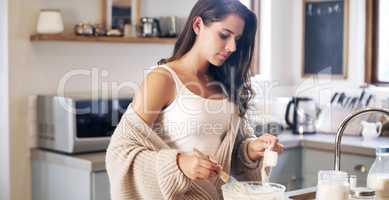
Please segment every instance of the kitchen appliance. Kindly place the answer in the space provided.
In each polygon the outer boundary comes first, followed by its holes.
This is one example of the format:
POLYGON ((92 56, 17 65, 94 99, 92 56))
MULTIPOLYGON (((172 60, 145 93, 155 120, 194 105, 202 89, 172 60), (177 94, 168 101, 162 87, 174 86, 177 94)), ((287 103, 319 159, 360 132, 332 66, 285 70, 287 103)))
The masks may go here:
POLYGON ((141 36, 144 37, 154 37, 158 36, 159 32, 158 22, 157 19, 149 17, 142 17, 141 20, 141 36))
POLYGON ((62 18, 60 10, 56 9, 42 9, 39 14, 37 26, 37 33, 44 34, 58 34, 63 32, 64 31, 64 27, 62 18))
POLYGON ((111 136, 121 117, 132 100, 132 97, 103 99, 90 99, 73 97, 51 96, 37 96, 37 125, 38 147, 70 154, 75 153, 99 151, 104 151, 107 147, 111 136))
POLYGON ((287 124, 294 134, 312 134, 316 132, 316 130, 315 123, 318 111, 317 107, 313 99, 305 97, 293 97, 289 102, 286 109, 285 120, 287 124), (290 113, 292 113, 292 119, 290 119, 290 113))
POLYGON ((178 34, 177 27, 178 23, 177 25, 178 18, 174 16, 167 16, 163 17, 160 17, 158 18, 160 30, 160 37, 176 37, 178 34))

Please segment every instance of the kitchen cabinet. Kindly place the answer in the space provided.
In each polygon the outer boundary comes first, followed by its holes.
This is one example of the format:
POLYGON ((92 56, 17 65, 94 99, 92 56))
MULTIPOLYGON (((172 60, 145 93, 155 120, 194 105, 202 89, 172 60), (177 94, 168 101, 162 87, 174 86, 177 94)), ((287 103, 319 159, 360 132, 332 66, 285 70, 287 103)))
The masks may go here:
MULTIPOLYGON (((102 157, 99 159, 90 159, 56 153, 41 151, 43 150, 34 150, 32 162, 32 200, 103 200, 110 200, 110 191, 108 175, 103 167, 98 165, 98 163, 104 160, 104 154, 94 155, 95 157, 102 157)), ((89 158, 93 158, 90 155, 89 158)))
POLYGON ((287 190, 293 190, 301 188, 302 184, 302 172, 301 168, 302 162, 302 149, 299 147, 295 148, 288 148, 284 153, 280 154, 278 159, 277 166, 272 169, 270 180, 272 182, 279 183, 285 186, 286 186, 287 190))
POLYGON ((92 173, 92 199, 95 200, 106 200, 110 199, 110 195, 109 190, 110 187, 108 175, 107 175, 106 171, 102 171, 98 172, 92 173))
MULTIPOLYGON (((109 186, 109 182, 105 167, 105 152, 69 155, 38 149, 32 149, 32 188, 33 200, 79 200, 108 200, 110 196, 109 186)), ((322 134, 309 135, 302 137, 287 132, 279 135, 279 141, 285 145, 285 152, 279 155, 278 164, 272 171, 270 179, 271 182, 279 183, 286 186, 288 191, 317 185, 317 173, 321 170, 332 170, 334 158, 334 146, 335 135, 322 134)), ((369 143, 364 143, 359 137, 349 137, 345 136, 342 141, 341 169, 351 174, 357 175, 358 181, 358 186, 365 186, 368 170, 375 159, 375 147, 389 143, 389 138, 380 138, 369 143)))
MULTIPOLYGON (((321 150, 310 148, 304 147, 302 150, 302 171, 303 181, 302 188, 316 186, 317 182, 317 175, 320 170, 333 170, 334 156, 334 152, 332 151, 321 150)), ((342 153, 341 158, 341 170, 346 172, 357 176, 357 186, 366 186, 366 183, 368 171, 376 158, 372 156, 367 156, 359 155, 348 153, 342 153)))

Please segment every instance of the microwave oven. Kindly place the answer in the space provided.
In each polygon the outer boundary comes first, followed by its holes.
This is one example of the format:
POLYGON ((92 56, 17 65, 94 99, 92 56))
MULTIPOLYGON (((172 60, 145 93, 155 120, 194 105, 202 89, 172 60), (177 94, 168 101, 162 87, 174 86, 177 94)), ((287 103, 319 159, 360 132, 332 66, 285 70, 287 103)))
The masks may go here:
POLYGON ((88 152, 103 151, 107 148, 110 138, 120 119, 126 110, 128 106, 132 101, 132 97, 103 99, 91 99, 56 96, 43 96, 41 95, 37 97, 37 137, 38 147, 46 149, 71 154, 88 152))

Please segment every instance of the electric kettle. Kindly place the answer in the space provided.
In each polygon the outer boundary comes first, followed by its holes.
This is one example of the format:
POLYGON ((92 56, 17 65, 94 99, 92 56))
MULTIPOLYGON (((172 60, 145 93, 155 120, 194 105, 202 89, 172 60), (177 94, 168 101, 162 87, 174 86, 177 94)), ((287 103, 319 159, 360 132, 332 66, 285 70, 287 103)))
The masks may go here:
POLYGON ((289 128, 291 129, 293 134, 312 134, 316 132, 316 128, 315 124, 317 116, 318 109, 313 99, 306 97, 293 97, 288 103, 286 109, 285 120, 289 128))

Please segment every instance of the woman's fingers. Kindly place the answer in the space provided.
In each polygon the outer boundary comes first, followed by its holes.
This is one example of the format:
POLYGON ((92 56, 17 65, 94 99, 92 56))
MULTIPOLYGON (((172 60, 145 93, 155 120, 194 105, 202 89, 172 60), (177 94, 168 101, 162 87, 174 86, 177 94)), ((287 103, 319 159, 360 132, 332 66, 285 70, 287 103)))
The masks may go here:
POLYGON ((270 134, 266 134, 263 136, 263 140, 269 145, 267 146, 273 148, 278 142, 278 138, 275 136, 270 134))
POLYGON ((269 134, 265 134, 261 136, 260 139, 265 143, 267 148, 272 148, 270 149, 278 148, 280 148, 275 146, 279 145, 278 141, 279 142, 277 137, 273 135, 269 134))
POLYGON ((197 176, 196 174, 197 179, 208 179, 208 178, 216 175, 217 174, 215 170, 210 169, 200 166, 196 169, 196 172, 197 176))
POLYGON ((201 167, 197 168, 197 177, 201 179, 208 179, 210 176, 211 170, 201 167))
POLYGON ((272 150, 278 152, 278 153, 282 153, 284 150, 284 145, 283 145, 279 143, 277 143, 273 148, 272 150))
POLYGON ((208 169, 212 170, 216 170, 218 167, 218 163, 212 159, 207 155, 205 155, 198 151, 194 151, 194 154, 198 160, 199 165, 208 169))
POLYGON ((201 159, 199 161, 199 166, 200 166, 209 170, 211 170, 216 171, 217 167, 218 166, 213 163, 207 160, 201 159))
POLYGON ((280 145, 278 138, 276 136, 268 134, 265 134, 261 136, 255 141, 255 151, 258 152, 259 155, 263 155, 263 153, 266 148, 270 148, 270 149, 279 153, 281 153, 284 151, 284 147, 281 143, 280 145))
POLYGON ((195 164, 196 162, 194 169, 195 175, 195 179, 207 179, 212 176, 215 176, 218 172, 220 169, 220 165, 208 156, 196 150, 193 154, 196 159, 195 164))

